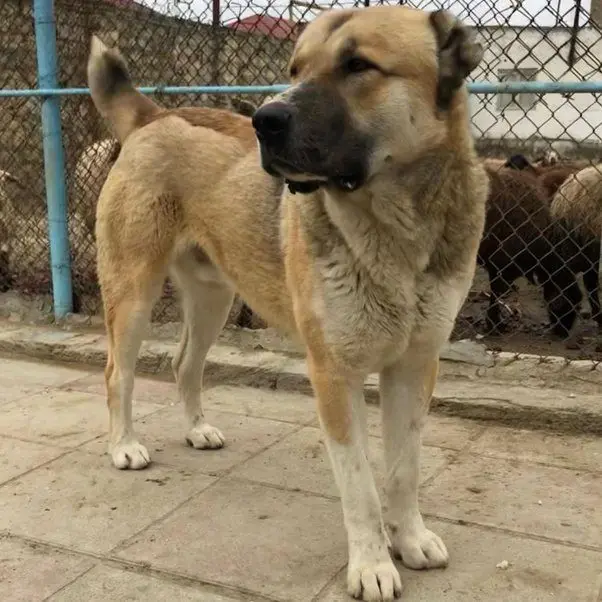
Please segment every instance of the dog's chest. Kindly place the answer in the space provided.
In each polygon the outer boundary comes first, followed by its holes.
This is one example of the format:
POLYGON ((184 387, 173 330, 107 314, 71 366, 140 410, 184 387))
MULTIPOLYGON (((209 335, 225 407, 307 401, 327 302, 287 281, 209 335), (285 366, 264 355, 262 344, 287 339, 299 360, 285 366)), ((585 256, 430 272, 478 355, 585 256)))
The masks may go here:
POLYGON ((313 312, 324 330, 328 345, 353 365, 381 365, 394 356, 404 353, 410 343, 419 340, 428 345, 440 345, 451 331, 456 314, 470 281, 467 255, 455 252, 448 239, 445 219, 431 224, 410 215, 404 224, 405 212, 394 222, 395 228, 350 207, 339 208, 312 201, 297 206, 314 269, 311 304, 313 312))
POLYGON ((333 247, 329 253, 315 262, 315 286, 311 302, 313 311, 322 325, 329 346, 352 365, 365 365, 372 362, 381 363, 381 358, 389 356, 407 345, 416 321, 416 304, 419 291, 413 271, 406 265, 395 265, 382 261, 376 264, 373 258, 365 257, 359 259, 344 245, 333 247))
POLYGON ((470 285, 470 277, 456 277, 450 280, 443 280, 432 274, 401 271, 397 273, 397 284, 391 287, 383 287, 376 285, 365 275, 342 264, 331 264, 320 272, 319 285, 316 289, 312 304, 324 328, 328 343, 352 364, 372 365, 375 369, 404 354, 410 344, 436 348, 443 344, 450 335, 456 315, 470 285))

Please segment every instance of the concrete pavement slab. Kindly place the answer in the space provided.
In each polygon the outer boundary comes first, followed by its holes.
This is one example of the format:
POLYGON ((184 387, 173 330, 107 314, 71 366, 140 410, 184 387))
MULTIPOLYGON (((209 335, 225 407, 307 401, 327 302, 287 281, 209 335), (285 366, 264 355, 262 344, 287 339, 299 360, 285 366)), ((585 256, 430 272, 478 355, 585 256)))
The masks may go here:
POLYGON ((504 405, 511 409, 514 406, 529 406, 543 410, 576 411, 585 411, 600 415, 600 396, 594 392, 574 394, 569 388, 561 389, 554 387, 530 387, 504 382, 495 382, 480 380, 469 381, 450 379, 440 379, 437 383, 435 390, 435 396, 443 399, 463 401, 495 406, 504 405))
MULTIPOLYGON (((316 417, 316 407, 312 397, 299 393, 293 393, 280 390, 274 391, 251 387, 219 385, 204 389, 203 398, 203 408, 217 410, 292 423, 304 424, 316 417)), ((179 404, 175 382, 137 376, 135 381, 134 394, 134 401, 147 402, 172 406, 179 404)), ((103 375, 99 373, 90 375, 70 383, 62 389, 87 392, 102 396, 106 395, 103 375)))
MULTIPOLYGON (((205 392, 206 418, 225 432, 228 447, 214 451, 195 451, 185 445, 186 421, 173 382, 138 378, 134 404, 137 426, 156 462, 145 472, 120 472, 113 468, 107 455, 105 437, 108 421, 102 374, 41 363, 0 360, 0 378, 0 426, 0 528, 10 533, 0 537, 0 601, 95 600, 183 600, 217 602, 273 600, 347 602, 343 577, 347 550, 339 500, 330 465, 316 425, 314 399, 296 392, 219 385, 205 392), (218 481, 210 475, 234 471, 218 481)), ((403 601, 446 602, 602 602, 602 438, 550 434, 542 420, 540 430, 528 430, 530 423, 511 428, 439 414, 429 416, 424 439, 421 502, 429 526, 444 536, 453 560, 446 571, 418 572, 403 570, 406 587, 403 601)), ((537 389, 504 383, 442 379, 438 392, 471 405, 491 403, 510 414, 521 405, 563 415, 580 394, 566 389, 537 389)), ((367 408, 373 464, 382 485, 380 411, 376 406, 367 408)), ((586 406, 593 406, 595 395, 590 391, 586 406)))
POLYGON ((189 586, 134 572, 106 566, 97 566, 60 591, 48 598, 48 602, 80 602, 84 601, 97 602, 228 602, 234 602, 235 598, 228 597, 216 593, 207 588, 189 586))
POLYGON ((32 384, 34 385, 23 384, 19 385, 15 384, 6 384, 4 385, 0 384, 0 405, 1 405, 7 402, 18 400, 31 395, 49 390, 48 386, 32 384))
MULTIPOLYGON (((291 489, 298 489, 323 495, 335 496, 339 495, 334 479, 320 429, 306 427, 258 455, 233 471, 232 475, 291 489)), ((422 450, 421 463, 421 476, 423 481, 440 472, 454 456, 453 452, 437 448, 424 446, 422 450)), ((378 489, 382 492, 384 484, 383 440, 370 436, 370 460, 378 489)))
POLYGON ((474 522, 579 545, 596 547, 602 551, 602 515, 600 503, 602 499, 602 474, 502 459, 466 454, 448 467, 424 488, 422 495, 422 505, 423 511, 450 519, 474 522))
MULTIPOLYGON (((75 447, 108 431, 108 412, 105 398, 98 395, 76 391, 66 391, 58 389, 52 389, 15 401, 4 404, 0 413, 0 434, 7 435, 30 441, 45 443, 68 448, 75 447)), ((139 404, 134 405, 134 417, 136 418, 158 410, 162 407, 154 404, 139 404)))
MULTIPOLYGON (((598 389, 602 378, 602 365, 588 360, 567 362, 561 357, 541 357, 524 354, 501 353, 492 355, 495 365, 491 367, 478 366, 468 357, 468 363, 443 361, 432 412, 439 415, 486 420, 517 428, 528 422, 531 428, 602 436, 602 410, 598 400, 598 389)), ((305 361, 273 350, 272 337, 261 331, 248 332, 237 329, 225 332, 226 336, 209 353, 206 374, 209 384, 245 384, 260 388, 310 392, 305 361)), ((74 363, 103 366, 106 360, 106 336, 97 331, 93 334, 74 323, 66 326, 78 331, 66 333, 54 327, 36 325, 14 329, 14 325, 0 324, 0 350, 4 353, 22 353, 32 357, 56 360, 68 360, 74 363)), ((138 371, 171 377, 171 359, 176 345, 173 328, 168 328, 168 339, 150 339, 143 344, 137 366, 138 371)), ((366 395, 371 404, 379 402, 372 378, 367 380, 366 395)), ((457 343, 465 347, 466 341, 457 343)))
POLYGON ((72 554, 63 553, 45 548, 38 545, 7 538, 0 538, 0 599, 4 602, 36 602, 44 600, 54 592, 68 584, 90 568, 94 563, 88 559, 72 554))
MULTIPOLYGON (((428 520, 428 526, 442 536, 450 552, 450 566, 445 570, 417 571, 401 568, 401 573, 404 589, 401 600, 409 602, 596 602, 602 573, 602 554, 495 532, 480 528, 456 525, 428 520), (498 567, 505 559, 510 564, 505 570, 498 567)), ((319 602, 349 602, 345 588, 345 575, 343 571, 334 584, 319 598, 319 602)))
POLYGON ((63 448, 27 442, 5 437, 0 437, 0 484, 8 480, 20 475, 65 453, 67 451, 63 448))
POLYGON ((224 479, 182 506, 170 516, 132 541, 118 556, 132 561, 147 562, 152 567, 231 586, 237 586, 288 602, 306 602, 312 599, 347 562, 347 549, 339 501, 229 479, 224 479))
POLYGON ((532 431, 525 429, 514 429, 496 426, 490 426, 483 433, 469 448, 473 453, 508 459, 514 459, 544 463, 571 468, 602 472, 602 437, 569 436, 562 434, 532 431))
MULTIPOLYGON (((205 412, 205 417, 208 423, 220 429, 226 439, 225 448, 214 450, 196 450, 186 444, 185 437, 188 429, 182 406, 165 408, 148 416, 140 417, 134 425, 141 441, 148 449, 154 462, 192 471, 199 471, 209 475, 218 474, 229 469, 264 449, 295 429, 297 425, 281 422, 210 410, 205 412)), ((107 446, 106 438, 103 437, 85 445, 84 449, 96 454, 103 454, 107 446)))
MULTIPOLYGON (((162 405, 175 405, 178 401, 177 389, 174 381, 167 381, 154 378, 148 378, 136 377, 134 385, 134 391, 133 398, 134 402, 145 402, 162 405)), ((106 398, 106 389, 104 375, 102 371, 71 382, 62 388, 68 390, 76 390, 95 394, 106 398)))
MULTIPOLYGON (((473 439, 483 432, 484 428, 481 424, 453 417, 439 416, 431 413, 427 418, 423 434, 423 444, 433 446, 454 450, 461 450, 473 439)), ((368 428, 370 435, 376 436, 380 437, 382 432, 381 425, 381 412, 379 407, 369 406, 367 409, 367 416, 368 428)))
POLYGON ((16 400, 37 393, 46 391, 50 387, 57 386, 88 375, 86 371, 32 361, 26 361, 0 358, 0 404, 16 400))
POLYGON ((77 450, 5 485, 0 490, 0 529, 7 529, 14 534, 38 539, 92 553, 106 553, 118 544, 173 510, 180 504, 212 483, 213 479, 204 475, 187 473, 168 467, 154 466, 142 471, 119 471, 111 466, 109 458, 77 450))
POLYGON ((313 397, 306 395, 279 390, 274 391, 249 387, 217 386, 208 391, 205 396, 205 403, 208 408, 275 420, 304 424, 316 418, 316 407, 313 397))
POLYGON ((11 384, 31 386, 36 385, 49 386, 59 386, 68 382, 87 376, 90 373, 84 370, 51 363, 47 363, 36 361, 27 361, 15 359, 0 358, 0 388, 11 384))

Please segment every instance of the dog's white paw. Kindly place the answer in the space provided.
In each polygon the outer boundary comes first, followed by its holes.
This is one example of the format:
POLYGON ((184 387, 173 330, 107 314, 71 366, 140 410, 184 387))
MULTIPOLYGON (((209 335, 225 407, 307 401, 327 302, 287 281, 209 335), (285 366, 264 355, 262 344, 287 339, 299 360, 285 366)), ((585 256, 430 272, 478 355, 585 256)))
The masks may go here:
POLYGON ((120 442, 114 445, 110 450, 111 455, 114 466, 119 469, 127 469, 138 470, 147 467, 150 462, 150 456, 146 448, 136 440, 129 440, 120 442))
POLYGON ((392 537, 392 546, 395 554, 399 556, 405 566, 414 569, 420 569, 441 568, 447 566, 449 561, 449 555, 445 545, 440 537, 424 527, 405 534, 397 534, 392 537))
POLYGON ((186 440, 188 444, 196 449, 218 449, 224 447, 225 439, 220 430, 206 423, 203 423, 191 429, 186 436, 186 440))
POLYGON ((401 579, 398 570, 389 558, 381 562, 369 563, 354 563, 349 565, 347 578, 348 588, 348 593, 356 599, 360 599, 366 602, 390 602, 401 595, 402 587, 401 579))

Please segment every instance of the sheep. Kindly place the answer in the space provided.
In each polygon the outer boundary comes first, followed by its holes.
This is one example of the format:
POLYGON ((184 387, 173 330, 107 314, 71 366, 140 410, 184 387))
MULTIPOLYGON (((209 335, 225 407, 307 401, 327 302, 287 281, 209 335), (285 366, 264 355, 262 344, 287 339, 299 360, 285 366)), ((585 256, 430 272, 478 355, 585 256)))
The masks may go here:
POLYGON ((551 199, 565 180, 571 175, 583 168, 587 163, 580 161, 575 161, 561 162, 557 160, 546 159, 546 163, 538 162, 530 162, 523 154, 515 154, 506 160, 503 167, 512 169, 522 171, 533 176, 544 189, 547 196, 551 199))
POLYGON ((496 169, 486 167, 490 182, 490 192, 487 209, 485 229, 479 248, 477 262, 488 271, 491 293, 486 319, 488 330, 493 333, 499 333, 503 328, 500 309, 500 301, 511 289, 514 282, 522 276, 542 287, 552 331, 557 336, 567 337, 576 319, 582 297, 575 275, 569 266, 566 250, 562 244, 562 233, 557 229, 551 216, 549 200, 545 190, 532 175, 524 171, 507 168, 496 169))
POLYGON ((112 166, 118 158, 120 150, 120 144, 116 139, 106 138, 93 143, 83 151, 77 161, 73 176, 71 204, 73 216, 82 222, 90 235, 94 236, 96 216, 96 207, 99 194, 112 166))
POLYGON ((592 165, 569 176, 558 189, 551 202, 551 215, 564 226, 573 244, 574 257, 572 261, 572 269, 582 268, 584 284, 586 288, 593 318, 598 323, 598 332, 602 335, 602 315, 599 296, 599 279, 600 247, 602 232, 602 165, 592 165))
POLYGON ((31 192, 21 180, 8 171, 0 170, 0 290, 7 291, 14 287, 18 280, 26 280, 26 288, 33 277, 38 284, 48 271, 49 260, 48 227, 44 198, 31 192))
POLYGON ((532 164, 523 155, 514 155, 507 161, 507 166, 534 176, 544 191, 551 205, 551 216, 556 224, 557 247, 573 272, 582 274, 593 318, 602 333, 602 315, 600 310, 599 289, 600 234, 592 231, 585 232, 582 225, 591 223, 591 212, 592 199, 596 199, 596 179, 598 183, 597 199, 602 197, 602 179, 599 175, 599 171, 592 167, 582 168, 588 163, 584 161, 561 161, 557 155, 540 161, 540 165, 532 164), (579 179, 578 173, 585 174, 579 179), (563 192, 559 193, 562 186, 563 192))
POLYGON ((0 292, 5 292, 11 288, 12 282, 12 278, 10 266, 10 225, 12 209, 12 200, 11 188, 16 187, 21 187, 20 182, 9 172, 4 170, 0 170, 0 292))
POLYGON ((600 237, 602 233, 602 164, 587 167, 571 175, 559 188, 552 201, 552 213, 557 217, 569 221, 577 226, 583 235, 587 234, 596 238, 600 237))
POLYGON ((535 165, 546 167, 546 166, 550 167, 559 164, 561 160, 560 154, 556 151, 552 149, 549 149, 546 151, 534 161, 535 165))

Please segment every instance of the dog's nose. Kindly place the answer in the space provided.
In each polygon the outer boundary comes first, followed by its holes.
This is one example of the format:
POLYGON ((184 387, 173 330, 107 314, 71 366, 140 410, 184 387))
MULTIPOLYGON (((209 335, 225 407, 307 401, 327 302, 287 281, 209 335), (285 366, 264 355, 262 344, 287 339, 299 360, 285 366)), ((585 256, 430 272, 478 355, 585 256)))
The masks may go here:
POLYGON ((258 109, 253 116, 252 121, 254 127, 260 140, 269 143, 282 143, 286 138, 289 132, 292 115, 291 111, 286 104, 279 102, 272 102, 258 109))

